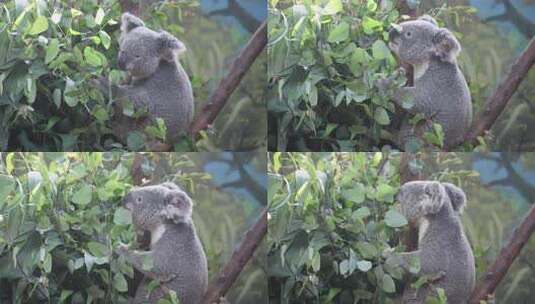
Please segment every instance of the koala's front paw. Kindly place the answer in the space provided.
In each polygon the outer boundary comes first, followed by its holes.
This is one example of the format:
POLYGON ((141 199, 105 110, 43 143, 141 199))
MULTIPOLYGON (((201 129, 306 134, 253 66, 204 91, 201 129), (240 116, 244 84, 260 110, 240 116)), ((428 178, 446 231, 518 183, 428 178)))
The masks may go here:
POLYGON ((109 83, 107 78, 102 76, 95 79, 90 79, 90 81, 91 85, 95 87, 104 94, 106 94, 108 91, 108 87, 109 83))
POLYGON ((120 244, 114 251, 118 256, 126 254, 129 250, 129 246, 124 244, 120 244))
POLYGON ((380 94, 386 97, 387 93, 392 86, 393 82, 391 79, 384 77, 383 77, 376 80, 376 86, 378 89, 380 94))

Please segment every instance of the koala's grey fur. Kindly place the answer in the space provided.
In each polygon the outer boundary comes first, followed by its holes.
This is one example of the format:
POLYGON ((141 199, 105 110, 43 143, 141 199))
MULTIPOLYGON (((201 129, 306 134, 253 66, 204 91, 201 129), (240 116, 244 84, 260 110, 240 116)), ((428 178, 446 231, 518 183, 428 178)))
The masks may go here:
MULTIPOLYGON (((443 288, 449 304, 461 304, 467 302, 475 284, 475 264, 473 254, 461 224, 460 215, 466 203, 466 198, 463 190, 450 183, 442 183, 434 181, 415 181, 406 183, 401 187, 397 197, 400 204, 402 214, 410 221, 418 223, 420 229, 418 250, 411 252, 398 254, 403 260, 402 266, 407 266, 412 258, 417 257, 420 262, 420 275, 439 275, 436 281, 431 284, 435 287, 443 288)), ((403 296, 403 303, 424 303, 428 294, 433 294, 430 288, 423 287, 419 290, 407 290, 403 296)))
MULTIPOLYGON (((167 140, 174 143, 179 136, 187 131, 192 120, 194 108, 192 88, 188 76, 178 60, 178 55, 185 52, 186 48, 182 42, 165 31, 156 32, 146 27, 142 20, 128 13, 122 14, 121 33, 119 41, 120 49, 118 60, 119 68, 127 71, 131 80, 130 84, 117 86, 112 88, 112 94, 120 101, 126 99, 132 102, 135 110, 147 110, 150 122, 159 117, 164 120, 167 128, 167 140)), ((143 130, 148 123, 123 116, 118 119, 113 127, 120 140, 125 142, 127 134, 134 130, 143 130)), ((102 91, 107 92, 107 84, 100 83, 99 87, 102 91)))
POLYGON ((136 230, 151 231, 151 242, 150 251, 135 251, 122 247, 118 249, 118 253, 126 258, 137 269, 148 276, 144 278, 137 291, 133 303, 157 303, 165 294, 164 290, 157 288, 148 295, 146 288, 151 276, 159 279, 162 285, 177 292, 181 304, 198 304, 206 291, 208 278, 207 261, 202 245, 196 233, 195 227, 191 217, 192 211, 192 202, 189 196, 176 185, 171 183, 135 188, 126 195, 123 201, 124 206, 132 212, 132 220, 136 230), (153 261, 153 268, 149 270, 143 270, 143 256, 151 256, 153 261))
MULTIPOLYGON (((462 142, 465 134, 471 125, 472 121, 472 107, 470 93, 465 79, 457 64, 456 58, 461 49, 460 44, 451 32, 445 28, 439 28, 436 22, 432 17, 425 15, 418 19, 401 23, 391 30, 389 47, 401 61, 414 66, 414 86, 401 88, 391 97, 400 107, 406 99, 413 100, 413 105, 408 111, 412 113, 420 113, 431 122, 437 123, 441 125, 445 134, 444 147, 450 147, 462 142)), ((404 121, 398 137, 398 144, 401 149, 405 149, 405 144, 414 136, 420 136, 430 125, 415 127, 404 121)))

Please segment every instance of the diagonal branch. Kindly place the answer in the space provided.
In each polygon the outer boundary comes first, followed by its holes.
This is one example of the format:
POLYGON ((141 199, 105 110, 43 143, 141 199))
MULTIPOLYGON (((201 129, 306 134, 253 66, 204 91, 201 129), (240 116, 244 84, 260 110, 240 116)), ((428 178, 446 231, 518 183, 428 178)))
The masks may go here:
POLYGON ((510 99, 517 89, 529 70, 535 62, 535 38, 532 38, 528 46, 516 60, 512 65, 507 77, 500 83, 493 95, 488 98, 484 109, 474 121, 474 123, 471 129, 465 137, 465 141, 474 142, 478 136, 482 136, 490 129, 509 102, 510 99))
POLYGON ((245 47, 241 52, 233 63, 228 73, 220 82, 217 88, 211 96, 207 105, 205 105, 200 114, 194 120, 190 128, 190 134, 195 135, 201 130, 205 129, 213 122, 224 106, 231 95, 238 86, 246 73, 263 50, 267 43, 267 24, 265 20, 255 32, 245 47))
POLYGON ((210 285, 201 303, 206 304, 219 303, 219 299, 224 296, 238 277, 240 273, 249 260, 253 255, 256 249, 260 244, 267 232, 267 207, 261 214, 257 222, 248 230, 239 246, 235 249, 230 259, 210 285))
POLYGON ((535 206, 533 206, 528 214, 517 229, 513 233, 507 245, 502 248, 494 263, 488 268, 487 272, 483 275, 473 291, 470 301, 473 304, 479 304, 481 300, 486 300, 488 295, 494 293, 495 289, 506 273, 513 262, 517 257, 531 235, 535 230, 535 206))

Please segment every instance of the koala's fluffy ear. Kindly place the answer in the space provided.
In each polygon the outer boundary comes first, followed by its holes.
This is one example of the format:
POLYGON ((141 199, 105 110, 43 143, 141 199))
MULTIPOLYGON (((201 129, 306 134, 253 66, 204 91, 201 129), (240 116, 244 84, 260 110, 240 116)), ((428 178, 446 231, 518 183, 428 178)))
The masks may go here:
POLYGON ((418 20, 420 20, 428 22, 436 26, 438 26, 438 24, 434 18, 429 15, 425 14, 418 18, 418 20))
POLYGON ((175 58, 174 53, 179 55, 185 52, 186 48, 184 44, 179 40, 167 32, 165 31, 161 31, 158 38, 159 48, 160 55, 162 59, 169 61, 173 61, 175 58))
POLYGON ((164 202, 165 206, 161 213, 165 218, 173 221, 176 223, 185 222, 191 219, 192 211, 192 202, 189 196, 184 192, 180 190, 169 190, 165 195, 164 202))
POLYGON ((164 187, 165 187, 171 190, 180 190, 180 188, 175 184, 171 182, 165 182, 160 185, 164 187))
POLYGON ((145 26, 144 22, 142 20, 135 16, 129 13, 124 13, 121 18, 121 30, 122 34, 125 34, 129 32, 133 29, 140 26, 145 26))
POLYGON ((454 210, 461 214, 463 210, 466 205, 466 196, 463 190, 460 188, 450 183, 443 183, 443 185, 450 199, 452 206, 454 210))
POLYGON ((435 34, 433 38, 433 53, 443 61, 448 62, 454 62, 461 49, 461 47, 458 41, 452 33, 448 30, 444 28, 440 28, 435 34))
POLYGON ((443 186, 438 182, 432 181, 424 184, 424 192, 428 195, 429 199, 422 203, 422 207, 424 214, 434 214, 439 212, 443 205, 443 197, 445 194, 443 186))

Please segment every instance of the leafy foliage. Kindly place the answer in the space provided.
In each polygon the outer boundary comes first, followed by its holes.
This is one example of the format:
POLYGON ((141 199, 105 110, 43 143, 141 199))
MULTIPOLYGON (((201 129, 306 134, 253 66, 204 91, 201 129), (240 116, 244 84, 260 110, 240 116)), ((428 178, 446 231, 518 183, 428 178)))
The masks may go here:
MULTIPOLYGON (((398 21, 399 15, 392 1, 382 1, 380 7, 374 0, 364 1, 319 0, 315 1, 271 1, 270 34, 269 78, 273 80, 268 106, 273 128, 269 130, 270 150, 352 150, 369 151, 382 141, 393 139, 387 127, 391 124, 395 106, 384 94, 380 94, 375 81, 387 75, 393 75, 397 64, 386 43, 390 24, 398 21)), ((401 75, 392 80, 399 86, 406 82, 401 75)))
POLYGON ((394 281, 402 279, 402 272, 398 265, 385 265, 382 254, 395 240, 399 229, 406 226, 407 221, 394 207, 394 196, 399 186, 399 174, 394 165, 387 163, 388 156, 380 153, 322 154, 284 154, 274 153, 270 165, 270 176, 269 199, 272 217, 269 236, 271 246, 268 257, 271 268, 271 297, 280 299, 280 303, 356 303, 389 303, 400 290, 400 284, 394 281))

